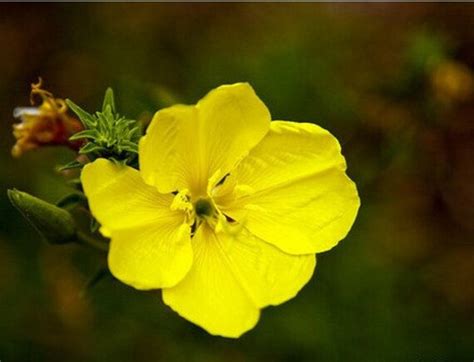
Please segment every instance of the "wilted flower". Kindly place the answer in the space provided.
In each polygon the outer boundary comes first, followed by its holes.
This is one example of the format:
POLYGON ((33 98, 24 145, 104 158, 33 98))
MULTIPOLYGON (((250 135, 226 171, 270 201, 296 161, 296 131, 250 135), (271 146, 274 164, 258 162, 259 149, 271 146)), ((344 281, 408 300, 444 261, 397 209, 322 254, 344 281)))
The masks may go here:
POLYGON ((101 232, 111 238, 108 262, 112 274, 125 283, 142 290, 162 288, 163 301, 182 316, 214 334, 235 338, 256 325, 262 307, 280 304, 294 297, 312 276, 316 262, 315 254, 330 249, 346 236, 354 221, 360 203, 355 185, 345 174, 346 164, 337 141, 329 132, 313 124, 271 121, 270 113, 248 84, 224 85, 212 91, 195 105, 178 105, 158 111, 139 145, 139 170, 103 159, 98 159, 84 167, 81 178, 92 213, 102 225, 101 232))
POLYGON ((36 84, 32 84, 31 94, 33 103, 33 97, 38 95, 41 99, 41 104, 37 107, 19 107, 14 110, 13 116, 21 120, 21 123, 13 124, 13 134, 16 139, 16 143, 12 149, 12 155, 18 157, 27 151, 41 146, 54 145, 62 145, 77 149, 83 142, 73 142, 69 140, 72 135, 83 129, 81 122, 77 119, 68 115, 67 112, 68 109, 63 99, 54 98, 51 93, 40 88, 42 84, 41 80, 36 84))

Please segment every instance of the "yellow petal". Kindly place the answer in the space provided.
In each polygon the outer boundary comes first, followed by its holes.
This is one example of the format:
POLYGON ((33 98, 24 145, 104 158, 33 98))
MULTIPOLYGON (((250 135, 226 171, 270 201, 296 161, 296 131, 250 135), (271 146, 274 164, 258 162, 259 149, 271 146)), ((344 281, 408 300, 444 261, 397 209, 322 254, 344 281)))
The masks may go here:
POLYGON ((238 83, 238 84, 222 86, 215 89, 198 102, 199 116, 203 133, 204 158, 203 167, 207 169, 206 180, 220 170, 223 176, 229 172, 265 135, 269 130, 271 118, 269 111, 248 83, 238 83))
POLYGON ((160 194, 155 188, 145 184, 138 171, 130 167, 118 165, 105 159, 98 159, 92 163, 86 165, 81 174, 81 181, 93 215, 109 234, 115 229, 123 229, 152 223, 162 218, 172 215, 183 215, 178 212, 170 212, 170 206, 173 200, 173 195, 160 194))
POLYGON ((112 239, 109 252, 109 266, 114 276, 125 283, 140 289, 151 289, 174 285, 181 280, 190 268, 192 261, 192 251, 189 226, 184 224, 184 214, 180 211, 171 211, 170 206, 173 199, 173 195, 161 195, 156 189, 144 183, 138 171, 130 167, 117 165, 105 159, 99 159, 85 166, 82 172, 81 177, 85 193, 88 198, 91 211, 102 225, 101 231, 112 239))
POLYGON ((360 202, 355 185, 345 174, 346 165, 338 142, 330 133, 316 125, 277 121, 272 123, 271 130, 258 146, 241 162, 226 181, 234 185, 232 198, 217 191, 216 200, 225 214, 242 223, 255 235, 291 254, 302 254, 322 252, 331 248, 347 235, 355 219, 360 202))
POLYGON ((196 106, 175 106, 157 112, 152 121, 146 135, 141 139, 139 149, 141 171, 146 182, 157 186, 161 192, 170 192, 184 188, 189 189, 194 196, 205 195, 209 178, 218 173, 224 176, 262 139, 268 130, 271 118, 268 109, 257 96, 251 86, 245 82, 232 85, 227 85, 216 88, 199 101, 196 106))
POLYGON ((183 317, 205 329, 211 334, 229 337, 238 337, 245 332, 253 328, 259 319, 259 309, 241 285, 229 266, 221 244, 215 236, 214 232, 204 225, 197 230, 193 239, 194 261, 192 268, 184 279, 175 287, 163 289, 163 301, 183 317))
POLYGON ((221 232, 216 234, 216 239, 220 246, 229 266, 239 282, 250 296, 257 306, 262 308, 269 305, 278 305, 294 297, 305 284, 310 280, 316 265, 315 254, 297 255, 288 254, 256 237, 245 229, 238 233, 233 235, 221 232))
POLYGON ((139 155, 140 171, 144 179, 148 184, 156 186, 161 193, 169 193, 188 188, 189 181, 198 170, 196 162, 196 153, 199 146, 197 142, 198 122, 197 110, 194 106, 177 105, 163 109, 156 113, 148 128, 145 136, 140 139, 139 146, 139 155))
POLYGON ((173 286, 182 280, 191 267, 193 255, 190 239, 190 228, 179 219, 175 217, 161 219, 158 223, 124 230, 113 231, 108 258, 109 267, 113 275, 124 283, 139 289, 155 289, 173 286))

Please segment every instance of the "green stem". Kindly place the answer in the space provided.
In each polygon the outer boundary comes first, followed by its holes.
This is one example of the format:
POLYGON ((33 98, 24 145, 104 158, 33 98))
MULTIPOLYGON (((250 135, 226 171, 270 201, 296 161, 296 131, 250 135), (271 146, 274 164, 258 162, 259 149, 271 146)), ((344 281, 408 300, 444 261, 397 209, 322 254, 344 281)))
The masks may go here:
POLYGON ((76 235, 78 243, 84 245, 91 247, 103 252, 107 252, 109 248, 107 244, 100 241, 87 235, 87 234, 81 231, 78 231, 76 235))

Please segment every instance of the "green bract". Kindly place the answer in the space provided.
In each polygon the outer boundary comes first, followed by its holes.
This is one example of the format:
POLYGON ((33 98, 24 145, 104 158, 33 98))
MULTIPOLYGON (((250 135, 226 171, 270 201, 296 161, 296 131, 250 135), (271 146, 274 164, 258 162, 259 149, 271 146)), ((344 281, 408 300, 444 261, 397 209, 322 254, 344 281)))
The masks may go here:
MULTIPOLYGON (((97 112, 93 114, 88 113, 69 99, 65 100, 70 109, 79 117, 85 128, 86 129, 73 135, 69 140, 86 140, 87 142, 79 151, 80 154, 85 154, 92 160, 100 157, 127 164, 133 166, 137 166, 138 146, 138 141, 141 136, 142 132, 141 128, 137 121, 128 119, 118 114, 115 105, 113 90, 108 88, 105 95, 101 112, 97 112)), ((64 169, 82 167, 81 163, 74 161, 62 168, 64 169)))
POLYGON ((74 220, 69 212, 59 207, 21 191, 13 189, 6 191, 11 202, 39 233, 44 239, 53 244, 64 244, 75 240, 76 236, 76 228, 74 220))

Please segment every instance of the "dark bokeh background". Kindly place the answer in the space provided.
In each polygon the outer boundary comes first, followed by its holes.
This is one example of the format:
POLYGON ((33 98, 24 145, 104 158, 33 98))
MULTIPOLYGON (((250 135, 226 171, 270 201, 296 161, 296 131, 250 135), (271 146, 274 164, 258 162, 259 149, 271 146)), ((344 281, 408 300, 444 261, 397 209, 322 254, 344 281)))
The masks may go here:
POLYGON ((0 160, 0 361, 258 361, 471 361, 474 357, 474 21, 474 6, 449 4, 238 4, 4 4, 0 5, 0 160), (277 308, 266 308, 257 327, 236 341, 209 336, 162 305, 159 292, 140 293, 108 277, 86 291, 85 286, 104 260, 99 253, 76 246, 50 246, 43 242, 7 201, 5 190, 13 186, 53 202, 68 192, 68 186, 53 168, 74 158, 72 152, 61 148, 39 149, 14 160, 10 155, 12 112, 15 106, 28 105, 29 86, 40 74, 57 97, 68 97, 90 110, 98 109, 106 86, 114 86, 122 114, 144 120, 159 108, 176 101, 193 103, 216 85, 248 80, 271 110, 274 119, 315 122, 327 128, 341 140, 351 176, 359 187, 363 207, 350 234, 337 248, 320 256, 317 273, 297 298, 277 308))

